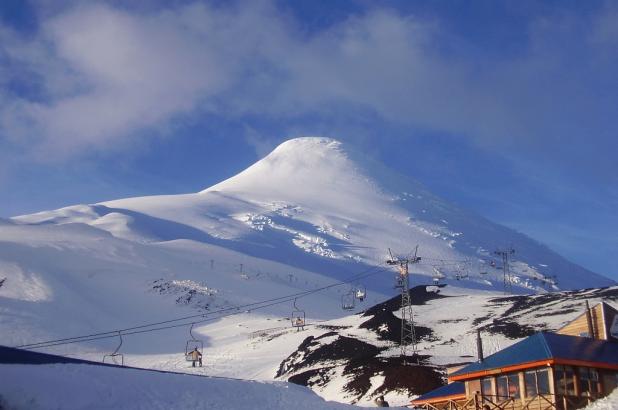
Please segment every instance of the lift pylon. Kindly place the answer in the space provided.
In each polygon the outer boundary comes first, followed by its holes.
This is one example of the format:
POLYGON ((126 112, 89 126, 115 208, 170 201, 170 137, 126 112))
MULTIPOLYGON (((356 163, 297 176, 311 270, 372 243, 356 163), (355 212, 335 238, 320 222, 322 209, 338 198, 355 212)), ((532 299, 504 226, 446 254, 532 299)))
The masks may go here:
POLYGON ((408 268, 410 263, 418 263, 421 259, 417 254, 418 246, 416 246, 413 258, 394 258, 389 248, 390 258, 386 264, 398 266, 399 274, 396 284, 401 288, 401 337, 400 342, 401 356, 405 358, 408 346, 411 346, 413 355, 417 353, 417 345, 414 322, 414 317, 410 294, 409 277, 409 273, 408 268))

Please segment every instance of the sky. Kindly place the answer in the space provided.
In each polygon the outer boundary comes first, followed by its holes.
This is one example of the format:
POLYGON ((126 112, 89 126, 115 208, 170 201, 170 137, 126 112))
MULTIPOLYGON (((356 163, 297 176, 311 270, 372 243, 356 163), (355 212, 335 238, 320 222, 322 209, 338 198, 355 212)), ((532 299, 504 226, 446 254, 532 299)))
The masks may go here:
POLYGON ((245 1, 123 1, 5 0, 0 3, 0 218, 82 203, 91 203, 123 197, 199 191, 239 172, 289 138, 311 135, 332 137, 357 146, 402 173, 419 180, 433 192, 465 208, 531 236, 584 267, 618 280, 618 268, 613 261, 618 241, 618 4, 610 1, 353 1, 349 0, 245 1))

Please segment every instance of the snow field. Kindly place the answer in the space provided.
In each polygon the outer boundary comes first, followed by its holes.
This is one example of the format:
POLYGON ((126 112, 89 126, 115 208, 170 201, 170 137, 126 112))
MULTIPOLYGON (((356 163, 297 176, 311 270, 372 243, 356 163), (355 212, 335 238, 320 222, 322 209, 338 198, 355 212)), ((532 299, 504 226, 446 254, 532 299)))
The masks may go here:
POLYGON ((15 410, 78 409, 183 409, 299 409, 345 409, 353 407, 342 403, 325 402, 306 388, 283 382, 256 382, 185 375, 77 364, 53 364, 49 365, 0 365, 2 384, 0 388, 1 404, 15 410))

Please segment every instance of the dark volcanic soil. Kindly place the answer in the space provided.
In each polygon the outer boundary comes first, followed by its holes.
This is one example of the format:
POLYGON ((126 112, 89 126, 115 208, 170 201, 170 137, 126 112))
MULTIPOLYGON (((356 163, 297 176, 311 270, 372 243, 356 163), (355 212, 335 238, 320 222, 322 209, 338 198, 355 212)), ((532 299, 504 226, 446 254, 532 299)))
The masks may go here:
MULTIPOLYGON (((384 302, 374 306, 364 312, 363 317, 369 317, 369 319, 361 324, 360 328, 371 330, 375 332, 381 340, 387 340, 395 343, 399 343, 401 338, 401 319, 395 316, 393 312, 398 311, 401 307, 401 296, 396 296, 384 302)), ((429 286, 436 291, 428 291, 426 286, 418 286, 410 289, 410 293, 412 304, 417 306, 422 305, 431 300, 444 298, 446 297, 439 294, 439 289, 433 286, 429 286)), ((415 325, 416 340, 422 341, 436 341, 431 328, 415 325)))
MULTIPOLYGON (((296 351, 282 362, 275 377, 288 377, 288 381, 307 386, 323 386, 333 378, 342 374, 349 380, 343 389, 358 400, 374 387, 371 383, 371 378, 379 375, 384 377, 384 383, 372 394, 377 395, 394 389, 405 391, 410 395, 422 394, 444 384, 443 375, 437 368, 428 364, 429 356, 395 357, 379 357, 379 353, 383 350, 367 342, 338 334, 339 327, 331 327, 330 331, 318 337, 310 336, 303 341, 296 351)), ((373 307, 364 312, 362 316, 368 318, 359 327, 374 331, 381 340, 389 340, 396 344, 400 343, 401 319, 396 317, 393 313, 401 308, 401 297, 397 296, 373 307)), ((421 305, 430 300, 442 298, 437 287, 429 286, 434 291, 428 291, 426 286, 419 286, 409 290, 413 305, 421 305)), ((434 340, 433 333, 429 327, 415 326, 417 340, 434 340)))
POLYGON ((348 382, 343 389, 357 399, 363 396, 372 388, 371 378, 378 375, 386 377, 383 383, 376 391, 375 395, 395 389, 406 391, 411 395, 416 394, 422 394, 443 384, 443 375, 433 366, 427 365, 428 356, 406 357, 406 363, 399 357, 377 357, 381 350, 375 346, 359 340, 339 335, 334 332, 329 332, 317 337, 311 336, 305 339, 296 351, 280 364, 276 377, 290 375, 288 381, 310 387, 315 386, 325 386, 332 378, 337 376, 336 367, 343 366, 342 374, 348 378, 348 382))

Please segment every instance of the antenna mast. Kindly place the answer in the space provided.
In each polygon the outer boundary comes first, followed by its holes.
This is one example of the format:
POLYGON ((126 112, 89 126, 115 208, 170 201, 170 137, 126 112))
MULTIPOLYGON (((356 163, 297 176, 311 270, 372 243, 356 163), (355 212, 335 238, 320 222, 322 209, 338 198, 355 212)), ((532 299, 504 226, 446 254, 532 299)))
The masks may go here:
POLYGON ((409 279, 409 264, 419 262, 422 258, 417 256, 418 244, 415 249, 414 257, 412 259, 408 258, 394 258, 389 248, 390 259, 386 263, 390 265, 397 265, 399 270, 399 275, 397 278, 397 287, 401 287, 401 338, 400 342, 401 356, 405 358, 406 354, 407 346, 411 345, 413 355, 417 353, 416 339, 413 312, 410 294, 409 279))

